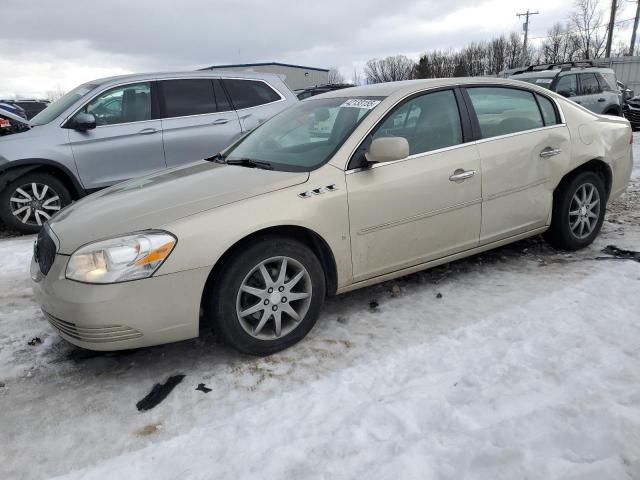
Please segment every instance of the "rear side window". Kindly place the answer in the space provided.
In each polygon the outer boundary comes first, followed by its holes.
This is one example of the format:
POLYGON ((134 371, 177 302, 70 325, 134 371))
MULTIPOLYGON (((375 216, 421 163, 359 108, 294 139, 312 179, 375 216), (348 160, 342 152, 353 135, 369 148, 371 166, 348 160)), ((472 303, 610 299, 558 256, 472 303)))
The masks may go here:
POLYGON ((581 90, 581 94, 584 95, 594 94, 601 93, 601 88, 594 74, 592 73, 586 73, 580 75, 581 90))
POLYGON ((217 111, 212 79, 181 79, 179 80, 168 80, 160 82, 167 117, 175 117, 213 113, 217 111))
POLYGON ((224 91, 220 79, 213 79, 214 92, 218 108, 218 112, 223 112, 233 110, 233 108, 229 102, 227 95, 224 91))
POLYGON ((396 109, 374 132, 373 138, 393 136, 406 138, 409 144, 411 155, 427 152, 463 143, 463 137, 460 117, 455 96, 452 90, 445 90, 419 96, 408 101, 396 109))
POLYGON ((472 87, 467 89, 470 98, 478 119, 482 138, 487 138, 539 128, 544 126, 540 110, 532 92, 512 88, 496 87, 472 87))
POLYGON ((223 79, 224 84, 231 98, 235 109, 240 109, 252 107, 277 101, 281 99, 280 95, 264 82, 252 80, 223 79))
POLYGON ((559 123, 556 111, 552 102, 552 101, 545 97, 535 94, 538 101, 543 118, 545 126, 554 125, 559 123))

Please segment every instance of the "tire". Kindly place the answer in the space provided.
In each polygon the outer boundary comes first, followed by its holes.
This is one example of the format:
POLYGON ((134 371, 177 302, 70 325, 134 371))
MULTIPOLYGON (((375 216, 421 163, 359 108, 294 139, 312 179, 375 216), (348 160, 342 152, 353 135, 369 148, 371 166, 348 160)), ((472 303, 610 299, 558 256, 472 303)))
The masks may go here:
POLYGON ((578 250, 591 244, 600 231, 605 215, 607 195, 603 178, 592 171, 583 171, 561 183, 554 195, 551 225, 549 229, 544 235, 547 241, 557 248, 569 250, 578 250), (580 199, 584 199, 586 194, 588 200, 591 194, 591 200, 584 203, 585 208, 581 207, 580 199), (598 204, 594 205, 596 195, 598 204))
POLYGON ((267 355, 286 349, 304 338, 317 321, 325 296, 325 276, 320 262, 312 250, 302 243, 290 238, 270 235, 253 242, 246 248, 239 249, 222 267, 220 276, 214 281, 206 307, 215 329, 225 342, 240 352, 253 355, 267 355), (286 257, 285 276, 280 276, 281 268, 286 257), (297 322, 289 312, 293 311, 300 318, 297 322), (277 329, 277 314, 280 319, 279 336, 277 329), (263 275, 270 275, 271 287, 263 275), (296 300, 290 300, 295 294, 296 300))
POLYGON ((64 207, 71 203, 72 199, 68 189, 59 179, 47 173, 33 172, 24 175, 10 182, 0 194, 0 218, 8 230, 30 234, 38 232, 45 221, 64 207), (24 207, 28 207, 25 211, 24 207))

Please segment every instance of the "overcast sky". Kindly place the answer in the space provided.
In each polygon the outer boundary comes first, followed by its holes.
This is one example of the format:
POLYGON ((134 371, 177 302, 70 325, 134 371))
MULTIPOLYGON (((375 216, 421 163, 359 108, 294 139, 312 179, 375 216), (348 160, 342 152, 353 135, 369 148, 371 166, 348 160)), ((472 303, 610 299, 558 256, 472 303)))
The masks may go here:
MULTIPOLYGON (((107 0, 103 1, 75 0, 0 0, 0 96, 41 96, 58 89, 66 91, 83 82, 101 77, 132 72, 185 69, 217 64, 274 61, 320 67, 338 67, 348 80, 368 59, 401 53, 416 58, 422 52, 436 48, 459 48, 473 40, 482 40, 513 31, 521 32, 522 20, 515 16, 529 7, 541 13, 531 18, 530 37, 541 37, 558 20, 565 21, 573 4, 572 0, 324 0, 207 0, 107 0)), ((634 7, 631 2, 624 2, 618 20, 634 17, 634 7)), ((627 43, 632 22, 628 22, 618 36, 627 43)))

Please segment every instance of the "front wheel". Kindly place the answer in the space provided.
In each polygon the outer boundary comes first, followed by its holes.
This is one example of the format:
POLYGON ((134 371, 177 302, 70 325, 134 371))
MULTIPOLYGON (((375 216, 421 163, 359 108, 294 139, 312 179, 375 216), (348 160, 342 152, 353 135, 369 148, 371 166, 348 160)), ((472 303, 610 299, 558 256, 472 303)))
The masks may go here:
POLYGON ((71 202, 71 197, 69 191, 59 179, 47 173, 33 172, 24 175, 10 182, 0 194, 0 216, 7 229, 23 233, 37 233, 43 224, 59 211, 71 202))
POLYGON ((575 250, 583 248, 591 244, 600 231, 604 218, 606 206, 606 192, 604 183, 601 177, 594 172, 586 171, 578 174, 567 182, 561 185, 554 196, 554 202, 550 229, 545 234, 545 238, 553 245, 559 248, 570 250, 575 250))
POLYGON ((301 340, 311 329, 318 318, 325 294, 325 278, 321 264, 311 249, 296 240, 277 236, 267 236, 240 250, 225 264, 219 277, 214 281, 209 310, 217 330, 226 342, 241 352, 256 355, 266 355, 285 349, 301 340))

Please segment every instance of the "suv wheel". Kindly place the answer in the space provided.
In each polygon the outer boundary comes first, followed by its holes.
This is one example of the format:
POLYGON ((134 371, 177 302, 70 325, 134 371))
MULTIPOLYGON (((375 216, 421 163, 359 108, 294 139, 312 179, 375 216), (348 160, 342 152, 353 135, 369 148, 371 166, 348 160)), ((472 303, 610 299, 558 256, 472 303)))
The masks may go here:
POLYGON ((284 349, 300 341, 311 329, 318 318, 325 294, 325 277, 320 262, 312 251, 302 243, 284 237, 268 236, 241 250, 225 265, 219 278, 214 283, 209 313, 213 318, 216 329, 226 342, 241 352, 254 355, 267 355, 284 349))
POLYGON ((37 233, 43 224, 60 210, 71 202, 71 197, 69 191, 60 180, 50 174, 35 172, 26 174, 9 183, 5 189, 0 193, 0 217, 7 229, 24 233, 37 233))
POLYGON ((600 176, 593 172, 586 171, 578 174, 567 182, 560 186, 554 198, 551 226, 545 234, 546 239, 553 245, 559 248, 571 250, 581 249, 592 243, 600 231, 604 218, 606 206, 606 194, 604 182, 600 176))

